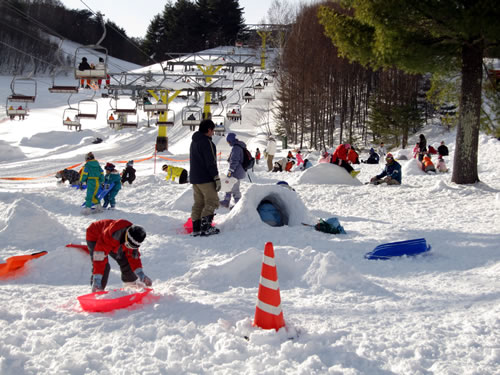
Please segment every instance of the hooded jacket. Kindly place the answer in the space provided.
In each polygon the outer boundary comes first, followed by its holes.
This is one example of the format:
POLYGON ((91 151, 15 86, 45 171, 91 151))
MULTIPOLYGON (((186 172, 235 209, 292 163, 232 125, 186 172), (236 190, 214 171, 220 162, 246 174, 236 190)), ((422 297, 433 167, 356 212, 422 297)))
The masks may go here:
POLYGON ((232 149, 229 158, 229 172, 231 172, 232 177, 239 179, 245 179, 246 173, 242 165, 244 158, 244 150, 246 147, 245 143, 236 139, 233 143, 229 143, 232 147, 232 149))
POLYGON ((189 180, 191 184, 201 184, 211 182, 213 182, 215 177, 219 174, 217 166, 217 161, 216 157, 217 153, 216 147, 211 138, 198 131, 193 134, 190 149, 190 171, 189 180))
POLYGON ((94 222, 87 228, 86 235, 86 240, 89 241, 96 242, 94 252, 103 252, 105 256, 103 260, 101 261, 92 260, 93 264, 93 274, 103 274, 108 263, 108 256, 111 252, 115 253, 118 257, 125 256, 130 264, 132 271, 142 267, 142 263, 140 257, 140 251, 128 248, 124 244, 126 230, 133 224, 131 222, 122 219, 118 220, 113 220, 105 219, 94 222))
POLYGON ((388 176, 395 180, 396 180, 401 184, 402 179, 401 170, 401 165, 396 161, 394 160, 390 163, 386 164, 384 169, 381 174, 377 175, 377 179, 380 179, 386 176, 388 176))

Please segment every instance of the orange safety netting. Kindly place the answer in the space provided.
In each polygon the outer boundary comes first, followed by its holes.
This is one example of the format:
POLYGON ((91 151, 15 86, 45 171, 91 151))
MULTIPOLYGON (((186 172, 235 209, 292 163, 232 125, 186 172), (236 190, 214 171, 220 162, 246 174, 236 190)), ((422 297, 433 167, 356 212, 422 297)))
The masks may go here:
MULTIPOLYGON (((0 180, 9 180, 20 181, 33 180, 40 179, 53 176, 57 173, 56 172, 45 175, 36 177, 0 177, 0 180)), ((186 162, 190 160, 191 159, 185 159, 179 160, 166 157, 158 155, 155 155, 158 157, 162 159, 171 161, 176 162, 186 162)), ((145 158, 137 159, 138 160, 133 159, 134 163, 138 163, 144 161, 152 159, 155 156, 150 156, 145 158)), ((67 169, 72 169, 77 167, 83 164, 84 163, 80 163, 67 167, 65 168, 67 169)), ((117 161, 113 161, 113 163, 126 163, 129 161, 124 161, 121 160, 117 161)), ((217 155, 221 158, 222 154, 220 151, 217 155)))

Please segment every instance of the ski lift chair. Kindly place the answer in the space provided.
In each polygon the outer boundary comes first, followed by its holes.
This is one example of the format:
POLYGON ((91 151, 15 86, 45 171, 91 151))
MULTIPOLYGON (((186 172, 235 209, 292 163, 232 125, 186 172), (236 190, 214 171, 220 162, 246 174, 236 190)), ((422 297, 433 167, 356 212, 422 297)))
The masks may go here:
POLYGON ((167 117, 167 121, 162 121, 159 119, 157 120, 156 125, 159 126, 164 126, 171 127, 175 125, 175 112, 171 109, 169 109, 165 111, 160 111, 162 112, 166 112, 167 114, 166 119, 167 117))
POLYGON ((79 109, 70 107, 63 110, 63 125, 67 126, 70 131, 74 126, 76 131, 81 131, 81 125, 79 115, 79 109))
POLYGON ((244 102, 249 102, 254 99, 255 99, 255 91, 254 87, 249 87, 251 86, 243 88, 243 99, 246 101, 244 102))
POLYGON ((29 111, 27 103, 24 104, 24 109, 22 105, 20 106, 10 104, 9 98, 7 98, 6 107, 6 113, 12 121, 13 119, 14 121, 15 117, 19 117, 19 119, 23 119, 28 115, 28 111, 29 111))
POLYGON ((167 111, 168 109, 168 104, 166 103, 159 102, 154 104, 145 102, 144 103, 143 107, 145 112, 158 112, 167 111))
POLYGON ((201 107, 195 106, 187 106, 182 108, 182 125, 185 126, 190 126, 190 130, 195 130, 196 126, 200 124, 202 117, 203 112, 201 107))
POLYGON ((120 126, 122 122, 122 118, 115 114, 114 109, 109 109, 107 112, 107 124, 112 128, 118 127, 120 126))
POLYGON ((233 103, 228 105, 228 110, 226 114, 226 117, 230 120, 237 121, 241 121, 242 116, 241 115, 241 105, 237 103, 233 103))
POLYGON ((75 67, 75 79, 85 79, 89 80, 102 79, 106 79, 108 75, 107 64, 108 66, 108 52, 106 48, 98 45, 88 45, 77 48, 75 52, 75 63, 77 64, 75 67), (104 68, 98 68, 82 70, 78 70, 78 66, 83 57, 88 58, 86 57, 91 56, 96 58, 96 62, 95 66, 97 66, 98 58, 103 56, 104 62, 104 68))
POLYGON ((11 102, 21 102, 26 103, 31 102, 31 103, 35 102, 37 91, 37 83, 35 79, 31 78, 16 78, 15 76, 11 82, 11 88, 12 94, 7 99, 11 102))
POLYGON ((98 104, 95 100, 91 99, 85 99, 78 102, 79 119, 80 118, 92 119, 96 119, 97 118, 98 110, 98 104))
POLYGON ((214 130, 216 135, 219 135, 224 136, 225 134, 225 117, 222 115, 213 115, 211 119, 215 125, 215 129, 214 130))

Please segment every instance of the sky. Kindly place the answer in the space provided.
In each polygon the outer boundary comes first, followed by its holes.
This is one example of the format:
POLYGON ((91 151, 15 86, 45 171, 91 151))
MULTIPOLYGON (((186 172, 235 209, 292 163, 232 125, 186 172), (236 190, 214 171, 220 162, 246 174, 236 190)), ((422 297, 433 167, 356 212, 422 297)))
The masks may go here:
MULTIPOLYGON (((147 115, 139 108, 137 114, 138 128, 113 129, 106 123, 111 101, 85 89, 74 95, 48 93, 49 77, 37 76, 38 94, 25 120, 8 119, 4 107, 13 77, 0 75, 0 147, 0 264, 11 257, 47 251, 46 255, 29 262, 19 273, 0 280, 0 375, 195 374, 236 374, 359 375, 432 374, 497 375, 500 367, 500 225, 500 141, 484 134, 479 134, 478 169, 480 183, 460 186, 451 182, 451 173, 425 174, 412 157, 412 149, 421 132, 434 147, 443 139, 451 152, 444 160, 452 171, 454 164, 456 133, 433 121, 409 138, 409 147, 404 149, 385 143, 402 166, 402 186, 368 185, 369 178, 381 172, 383 164, 353 166, 361 172, 355 179, 339 166, 319 162, 319 150, 301 150, 314 166, 304 171, 271 173, 262 162, 241 182, 242 198, 232 209, 219 208, 214 219, 221 233, 207 238, 187 236, 183 229, 193 207, 193 187, 166 180, 160 166, 166 163, 189 169, 189 148, 193 132, 182 124, 182 111, 187 102, 180 95, 169 104, 176 115, 174 126, 168 129, 168 152, 153 153, 158 127, 148 126, 147 115), (85 312, 77 297, 89 294, 91 266, 88 254, 65 245, 85 243, 85 230, 94 220, 123 218, 145 228, 147 236, 140 250, 144 273, 153 280, 153 291, 140 304, 107 313, 85 312), (54 173, 64 168, 79 169, 90 150, 102 166, 112 161, 120 172, 128 160, 133 160, 138 176, 132 185, 122 187, 116 198, 116 209, 85 216, 80 213, 85 192, 57 182, 54 173), (278 330, 254 327, 260 285, 279 289, 280 307, 286 325, 278 330), (431 251, 414 257, 395 257, 387 261, 365 259, 365 255, 379 245, 424 237, 431 251), (75 108, 94 99, 98 106, 97 119, 81 118, 82 131, 70 130, 63 125, 64 109, 70 104, 75 108), (265 199, 274 202, 289 219, 287 226, 273 228, 261 221, 256 207, 265 199), (307 225, 335 216, 347 233, 336 235, 319 232, 307 225), (278 282, 270 282, 262 271, 275 262, 278 282), (274 244, 274 262, 263 255, 266 242, 274 244), (295 191, 277 185, 277 181, 286 181, 295 191)), ((275 82, 255 93, 255 99, 244 104, 241 93, 262 75, 258 72, 234 83, 234 90, 226 93, 225 108, 237 100, 241 106, 242 122, 226 122, 226 133, 231 131, 253 151, 266 149, 266 130, 262 125, 262 114, 275 106, 275 82)), ((122 289, 118 264, 110 259, 111 272, 104 300, 130 292, 122 289)), ((218 172, 227 173, 230 148, 224 136, 212 137, 220 154, 218 172)), ((373 144, 356 144, 364 160, 373 144)), ((111 58, 111 68, 138 66, 111 58)), ((75 85, 73 77, 58 77, 58 85, 75 85)), ((288 154, 279 141, 276 160, 288 154)), ((224 114, 224 107, 216 106, 213 112, 224 114)), ((270 128, 276 134, 275 123, 271 117, 270 128)))
MULTIPOLYGON (((99 11, 104 14, 106 19, 110 19, 119 26, 126 30, 128 36, 135 37, 144 37, 151 20, 157 14, 162 12, 166 1, 164 0, 150 0, 145 3, 134 0, 122 0, 118 3, 114 0, 83 0, 94 12, 99 11)), ((267 15, 267 11, 271 2, 268 0, 239 0, 240 7, 244 8, 244 19, 247 24, 257 24, 267 15)), ((88 9, 80 0, 60 0, 67 8, 88 9)), ((297 4, 301 2, 300 0, 289 0, 289 4, 297 4)))

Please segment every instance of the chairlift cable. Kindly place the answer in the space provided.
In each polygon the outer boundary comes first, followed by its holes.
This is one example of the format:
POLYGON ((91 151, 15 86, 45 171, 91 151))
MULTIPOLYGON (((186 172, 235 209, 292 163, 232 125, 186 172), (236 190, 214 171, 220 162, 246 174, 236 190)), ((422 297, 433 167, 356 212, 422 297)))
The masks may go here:
MULTIPOLYGON (((111 25, 107 25, 112 29, 119 35, 131 44, 131 45, 145 56, 156 64, 158 64, 162 65, 162 63, 156 60, 144 52, 135 42, 125 35, 122 32, 111 25)), ((90 12, 97 16, 96 12, 91 8, 82 0, 80 0, 82 4, 83 4, 88 8, 90 12)))

